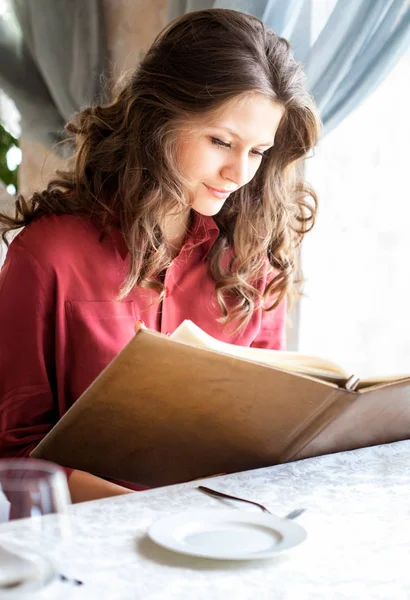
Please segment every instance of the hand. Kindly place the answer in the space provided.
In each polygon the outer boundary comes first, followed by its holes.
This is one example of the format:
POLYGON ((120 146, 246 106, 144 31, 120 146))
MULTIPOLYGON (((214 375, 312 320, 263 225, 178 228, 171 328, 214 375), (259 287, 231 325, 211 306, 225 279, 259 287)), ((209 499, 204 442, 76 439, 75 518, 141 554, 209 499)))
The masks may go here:
POLYGON ((144 322, 141 320, 137 320, 134 327, 135 329, 135 333, 138 333, 140 330, 145 329, 146 329, 144 322))
POLYGON ((68 479, 68 485, 72 503, 87 501, 125 494, 130 493, 134 491, 114 483, 103 479, 89 473, 78 470, 73 470, 68 479))

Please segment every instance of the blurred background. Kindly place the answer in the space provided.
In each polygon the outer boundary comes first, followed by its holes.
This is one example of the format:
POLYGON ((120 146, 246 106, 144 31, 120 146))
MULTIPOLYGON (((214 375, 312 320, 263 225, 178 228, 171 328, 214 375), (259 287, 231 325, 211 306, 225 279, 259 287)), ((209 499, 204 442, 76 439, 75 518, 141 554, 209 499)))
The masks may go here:
POLYGON ((54 171, 66 161, 60 140, 64 138, 63 127, 72 114, 88 104, 109 99, 116 82, 123 74, 132 71, 159 31, 173 18, 190 11, 211 7, 232 8, 253 14, 291 42, 297 59, 305 65, 308 88, 317 101, 325 129, 315 154, 306 161, 306 178, 318 191, 320 208, 317 224, 302 246, 302 263, 306 279, 305 295, 291 315, 288 348, 331 358, 359 375, 410 372, 410 237, 410 194, 408 185, 410 124, 410 0, 168 0, 0 0, 0 210, 12 212, 15 192, 27 195, 46 186, 54 171))

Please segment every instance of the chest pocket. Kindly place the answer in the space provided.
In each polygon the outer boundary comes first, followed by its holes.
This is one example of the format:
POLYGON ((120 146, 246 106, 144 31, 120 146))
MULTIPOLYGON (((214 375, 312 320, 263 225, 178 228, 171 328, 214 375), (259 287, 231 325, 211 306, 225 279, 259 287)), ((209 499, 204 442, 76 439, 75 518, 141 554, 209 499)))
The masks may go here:
POLYGON ((66 363, 68 367, 67 371, 71 374, 69 383, 73 397, 78 397, 99 374, 115 357, 133 337, 136 318, 133 302, 102 302, 70 301, 65 304, 68 332, 66 350, 66 363))

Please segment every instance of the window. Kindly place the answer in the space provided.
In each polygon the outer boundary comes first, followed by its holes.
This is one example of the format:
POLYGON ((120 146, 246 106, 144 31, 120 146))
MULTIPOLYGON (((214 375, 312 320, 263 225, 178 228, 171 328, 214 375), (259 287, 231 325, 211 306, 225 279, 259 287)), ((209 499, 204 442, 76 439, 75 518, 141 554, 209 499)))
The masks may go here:
POLYGON ((307 162, 307 179, 315 188, 319 196, 319 216, 314 230, 307 236, 303 246, 302 263, 306 279, 305 294, 300 310, 299 350, 334 359, 359 375, 410 372, 410 197, 409 186, 410 156, 409 149, 410 127, 409 95, 410 53, 406 54, 373 94, 338 127, 321 141, 315 157, 307 162))

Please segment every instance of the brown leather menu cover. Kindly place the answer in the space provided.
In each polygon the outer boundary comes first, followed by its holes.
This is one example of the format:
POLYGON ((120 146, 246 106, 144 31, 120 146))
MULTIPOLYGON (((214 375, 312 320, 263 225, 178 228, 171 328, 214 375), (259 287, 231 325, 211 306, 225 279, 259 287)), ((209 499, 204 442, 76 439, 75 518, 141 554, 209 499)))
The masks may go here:
POLYGON ((302 458, 401 440, 410 438, 410 378, 356 392, 346 390, 320 380, 184 344, 148 330, 141 330, 97 378, 34 450, 31 456, 52 461, 65 466, 87 471, 99 476, 154 486, 166 485, 216 474, 247 470, 302 458))

